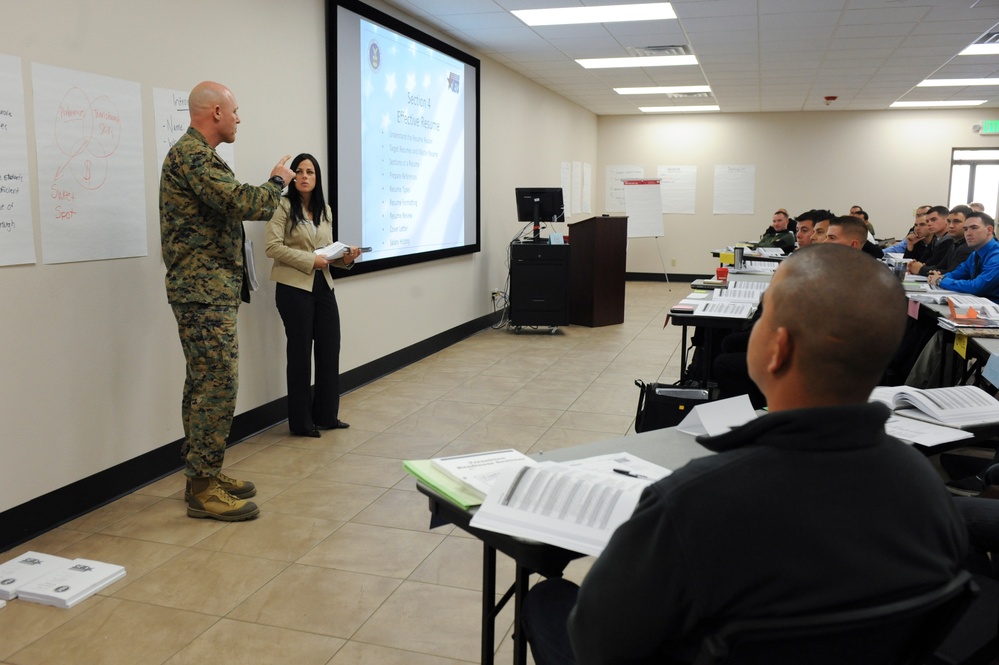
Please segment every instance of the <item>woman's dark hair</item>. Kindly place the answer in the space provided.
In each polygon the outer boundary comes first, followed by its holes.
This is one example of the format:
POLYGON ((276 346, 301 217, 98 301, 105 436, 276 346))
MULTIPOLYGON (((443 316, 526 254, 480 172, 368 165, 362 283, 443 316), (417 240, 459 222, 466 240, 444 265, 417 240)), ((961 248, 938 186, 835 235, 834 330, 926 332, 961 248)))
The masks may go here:
MULTIPOLYGON (((312 214, 312 221, 317 226, 325 217, 326 205, 323 190, 321 168, 317 159, 309 154, 303 153, 296 156, 292 161, 290 167, 292 171, 296 171, 301 162, 308 160, 313 164, 315 172, 315 186, 312 192, 309 203, 309 210, 312 214)), ((292 221, 296 223, 308 221, 303 212, 301 196, 294 184, 290 182, 285 196, 290 200, 291 215, 292 221)))

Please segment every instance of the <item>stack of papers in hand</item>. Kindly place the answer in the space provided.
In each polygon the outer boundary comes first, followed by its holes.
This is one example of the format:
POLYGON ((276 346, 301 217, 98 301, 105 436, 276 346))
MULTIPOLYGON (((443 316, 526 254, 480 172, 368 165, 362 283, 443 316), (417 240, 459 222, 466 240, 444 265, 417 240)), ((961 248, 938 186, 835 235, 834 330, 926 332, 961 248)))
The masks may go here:
POLYGON ((315 254, 322 256, 327 260, 331 260, 339 258, 349 249, 349 245, 336 241, 324 247, 315 250, 315 254))
POLYGON ((0 599, 9 600, 16 598, 21 587, 34 580, 52 571, 63 568, 70 563, 70 559, 53 555, 29 551, 20 556, 0 564, 0 599))
POLYGON ((999 423, 999 402, 977 386, 962 385, 922 390, 908 386, 886 387, 876 387, 870 397, 870 401, 880 401, 892 408, 899 415, 954 427, 964 427, 999 423))
POLYGON ((526 467, 509 467, 502 472, 469 524, 474 527, 554 545, 576 552, 597 556, 603 551, 616 528, 631 516, 646 486, 671 472, 627 453, 617 453, 563 463, 546 462, 526 467))
POLYGON ((127 575, 123 566, 80 558, 71 561, 55 570, 20 587, 18 595, 22 600, 63 608, 70 608, 127 575))

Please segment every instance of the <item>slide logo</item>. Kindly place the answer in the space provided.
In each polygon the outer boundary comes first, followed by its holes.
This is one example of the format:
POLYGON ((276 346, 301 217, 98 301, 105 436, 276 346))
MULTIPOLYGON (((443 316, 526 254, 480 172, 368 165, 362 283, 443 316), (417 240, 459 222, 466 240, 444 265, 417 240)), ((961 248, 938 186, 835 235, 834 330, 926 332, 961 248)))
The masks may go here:
POLYGON ((369 44, 368 53, 369 64, 373 70, 378 70, 381 63, 380 49, 377 41, 373 41, 369 44))
POLYGON ((460 76, 453 72, 449 74, 448 81, 448 89, 454 93, 458 93, 460 88, 460 76))

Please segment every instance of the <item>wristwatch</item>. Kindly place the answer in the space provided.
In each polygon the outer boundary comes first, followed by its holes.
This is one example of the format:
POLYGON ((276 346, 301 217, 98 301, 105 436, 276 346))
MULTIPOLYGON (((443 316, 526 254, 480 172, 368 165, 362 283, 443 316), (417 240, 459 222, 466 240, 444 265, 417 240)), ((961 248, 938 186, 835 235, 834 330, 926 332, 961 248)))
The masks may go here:
POLYGON ((283 177, 276 175, 271 177, 268 181, 276 185, 281 189, 285 189, 285 183, 283 177))

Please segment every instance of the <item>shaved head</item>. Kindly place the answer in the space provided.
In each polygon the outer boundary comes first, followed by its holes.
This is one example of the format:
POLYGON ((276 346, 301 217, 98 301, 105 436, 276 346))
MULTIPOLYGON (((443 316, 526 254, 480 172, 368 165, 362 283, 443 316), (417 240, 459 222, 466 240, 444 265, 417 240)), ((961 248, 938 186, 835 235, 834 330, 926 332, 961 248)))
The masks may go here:
POLYGON ((215 105, 221 104, 224 100, 227 94, 231 94, 225 86, 211 81, 205 81, 197 85, 191 92, 189 96, 189 107, 191 115, 193 116, 210 111, 215 105))
POLYGON ((783 390, 799 401, 806 398, 793 393, 808 392, 813 406, 864 402, 877 384, 901 341, 907 317, 907 301, 901 284, 883 265, 867 255, 845 246, 825 243, 808 247, 794 253, 782 263, 764 296, 765 304, 763 316, 754 328, 749 361, 750 374, 770 403, 774 401, 771 394, 783 390))
POLYGON ((235 98, 227 86, 211 81, 200 82, 190 93, 188 100, 191 126, 199 131, 213 147, 223 142, 230 143, 235 140, 236 126, 239 122, 235 98))

